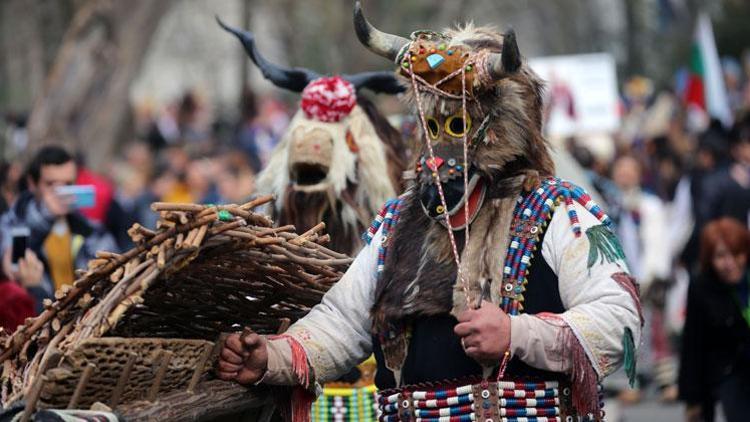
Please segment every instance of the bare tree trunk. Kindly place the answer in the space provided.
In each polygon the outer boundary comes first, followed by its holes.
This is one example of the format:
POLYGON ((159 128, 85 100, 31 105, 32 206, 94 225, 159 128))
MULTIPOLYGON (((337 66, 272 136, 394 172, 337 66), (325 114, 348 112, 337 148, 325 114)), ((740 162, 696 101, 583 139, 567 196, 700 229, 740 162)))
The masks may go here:
POLYGON ((126 128, 129 113, 128 90, 140 67, 150 41, 160 19, 172 1, 132 0, 127 1, 107 0, 90 0, 78 10, 66 34, 42 93, 35 100, 29 124, 29 136, 32 149, 39 145, 54 142, 60 142, 75 150, 85 152, 92 166, 99 167, 110 158, 121 135, 126 128))
POLYGON ((642 27, 640 17, 641 9, 642 5, 640 0, 625 0, 626 24, 626 47, 627 51, 626 70, 626 74, 632 75, 643 72, 643 45, 640 44, 642 27))
POLYGON ((0 108, 5 108, 16 112, 29 110, 34 96, 40 93, 47 73, 51 66, 63 35, 70 22, 74 7, 73 0, 62 0, 53 2, 34 0, 5 0, 0 3, 0 108))

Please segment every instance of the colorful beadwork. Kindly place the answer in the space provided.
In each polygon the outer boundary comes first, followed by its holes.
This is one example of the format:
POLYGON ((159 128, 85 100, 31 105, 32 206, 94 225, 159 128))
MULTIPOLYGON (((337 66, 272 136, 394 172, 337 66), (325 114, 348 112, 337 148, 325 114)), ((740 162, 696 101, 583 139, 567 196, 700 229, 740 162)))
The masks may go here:
POLYGON ((452 388, 438 389, 415 389, 407 388, 396 391, 384 391, 377 398, 379 409, 379 420, 391 422, 415 420, 423 422, 484 421, 561 421, 561 401, 570 395, 570 388, 562 388, 557 381, 541 382, 507 381, 485 382, 452 388))
POLYGON ((359 388, 324 388, 323 393, 312 405, 311 416, 311 422, 345 421, 352 422, 367 422, 377 420, 378 416, 377 394, 376 387, 373 385, 359 388))
POLYGON ((576 237, 581 237, 581 228, 579 219, 574 206, 575 201, 584 207, 601 222, 603 226, 608 227, 612 224, 610 219, 583 189, 569 182, 552 177, 542 180, 538 188, 524 196, 520 196, 514 210, 508 249, 503 270, 504 278, 501 287, 502 300, 501 307, 511 315, 516 315, 523 310, 523 294, 527 281, 526 276, 539 240, 557 205, 564 203, 571 225, 571 229, 576 237))
POLYGON ((382 241, 378 248, 377 277, 383 272, 387 251, 387 243, 388 236, 392 228, 398 221, 400 217, 400 209, 403 202, 403 197, 388 200, 382 209, 371 224, 368 230, 362 236, 363 240, 369 245, 377 232, 382 226, 382 241))

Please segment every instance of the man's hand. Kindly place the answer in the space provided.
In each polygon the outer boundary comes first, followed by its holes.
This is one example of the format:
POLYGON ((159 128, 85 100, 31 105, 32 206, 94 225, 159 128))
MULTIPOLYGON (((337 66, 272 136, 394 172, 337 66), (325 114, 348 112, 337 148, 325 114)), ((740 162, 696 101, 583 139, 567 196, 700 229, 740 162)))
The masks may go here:
POLYGON ((33 251, 29 249, 26 249, 24 258, 21 258, 18 263, 18 269, 17 280, 26 288, 37 287, 42 284, 44 272, 44 266, 33 251))
POLYGON ((454 328, 454 332, 460 337, 466 354, 480 363, 491 364, 497 364, 510 345, 510 317, 496 305, 487 301, 483 301, 480 309, 470 309, 461 313, 458 318, 459 323, 454 328))
POLYGON ((233 380, 241 384, 251 384, 256 382, 261 379, 267 370, 268 360, 267 342, 266 338, 255 333, 247 327, 242 334, 234 333, 227 337, 221 351, 218 367, 218 372, 219 378, 229 381, 233 380))

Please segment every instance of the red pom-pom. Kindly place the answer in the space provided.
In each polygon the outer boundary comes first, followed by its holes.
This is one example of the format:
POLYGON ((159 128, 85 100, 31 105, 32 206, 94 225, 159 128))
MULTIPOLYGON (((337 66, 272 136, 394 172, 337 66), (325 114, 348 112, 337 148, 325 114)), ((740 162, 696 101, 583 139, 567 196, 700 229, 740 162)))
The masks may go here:
POLYGON ((351 83, 337 76, 332 77, 323 77, 315 80, 308 84, 306 88, 302 91, 301 107, 307 117, 316 119, 323 122, 337 122, 348 115, 356 104, 356 95, 354 87, 351 83))

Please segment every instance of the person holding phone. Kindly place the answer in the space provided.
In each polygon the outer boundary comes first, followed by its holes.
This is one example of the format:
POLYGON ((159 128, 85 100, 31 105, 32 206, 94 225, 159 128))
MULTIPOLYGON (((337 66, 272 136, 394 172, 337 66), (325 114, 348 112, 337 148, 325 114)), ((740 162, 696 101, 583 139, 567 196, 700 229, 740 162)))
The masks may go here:
MULTIPOLYGON (((74 283, 74 269, 85 267, 88 260, 93 259, 98 250, 117 251, 111 235, 104 228, 89 220, 79 212, 78 207, 90 203, 90 199, 93 195, 91 188, 76 186, 77 166, 72 156, 65 149, 51 144, 40 149, 29 164, 26 173, 27 190, 21 193, 11 207, 0 219, 0 233, 2 233, 2 251, 4 257, 7 250, 13 246, 13 231, 23 227, 28 229, 26 245, 39 259, 44 267, 44 280, 41 286, 50 298, 58 288, 74 283)), ((37 311, 41 310, 41 301, 37 300, 37 311)))
POLYGON ((35 315, 35 303, 40 303, 47 296, 46 291, 43 287, 44 273, 44 266, 34 253, 24 246, 23 253, 19 258, 12 255, 18 255, 17 248, 8 249, 3 257, 3 265, 4 273, 0 279, 0 327, 7 332, 11 333, 28 318, 35 315))

